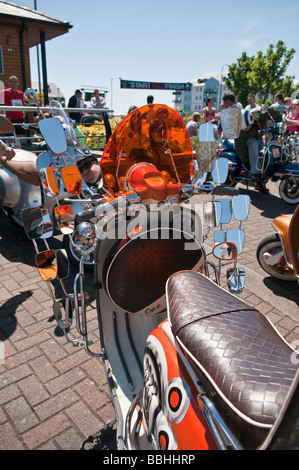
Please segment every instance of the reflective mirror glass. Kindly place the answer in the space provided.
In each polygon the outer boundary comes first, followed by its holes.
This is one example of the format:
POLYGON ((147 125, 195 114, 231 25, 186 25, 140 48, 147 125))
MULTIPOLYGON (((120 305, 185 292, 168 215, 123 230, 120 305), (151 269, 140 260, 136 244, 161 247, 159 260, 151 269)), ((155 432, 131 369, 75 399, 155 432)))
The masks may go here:
POLYGON ((221 207, 220 212, 217 216, 217 221, 218 219, 220 224, 226 224, 230 223, 232 214, 232 206, 231 199, 225 199, 225 198, 215 201, 221 205, 217 207, 217 211, 219 207, 221 207))
POLYGON ((218 259, 233 260, 237 257, 237 248, 235 244, 230 242, 224 242, 214 246, 214 247, 212 251, 213 255, 218 259))
POLYGON ((69 234, 73 232, 74 228, 74 216, 72 206, 68 205, 62 205, 60 206, 56 206, 54 209, 54 213, 55 217, 58 227, 63 234, 69 234))
POLYGON ((57 155, 64 153, 67 149, 67 142, 65 132, 62 124, 59 119, 55 117, 55 118, 42 119, 38 123, 39 128, 42 135, 48 146, 53 153, 57 155))
POLYGON ((70 166, 66 166, 62 168, 62 176, 65 187, 67 191, 68 192, 73 195, 78 194, 81 192, 82 188, 82 180, 81 175, 77 166, 78 165, 72 165, 70 166))
POLYGON ((229 163, 228 159, 224 158, 216 158, 214 167, 212 172, 212 176, 213 180, 216 184, 224 184, 227 178, 228 172, 228 167, 229 163))
POLYGON ((61 174, 60 169, 59 169, 55 167, 48 167, 40 170, 39 175, 40 173, 40 178, 43 188, 48 196, 56 196, 59 194, 60 190, 60 186, 61 174))
POLYGON ((54 250, 45 250, 47 251, 40 252, 36 254, 35 259, 36 265, 41 276, 44 281, 50 281, 56 279, 57 275, 57 264, 56 255, 54 250))
POLYGON ((245 281, 245 271, 244 269, 236 268, 231 268, 227 270, 227 284, 230 292, 234 294, 237 294, 242 292, 244 287, 245 281))
POLYGON ((23 96, 23 102, 25 106, 34 105, 36 104, 37 100, 37 94, 34 88, 28 88, 24 91, 23 96))
POLYGON ((226 241, 226 231, 222 230, 219 230, 214 232, 214 243, 217 244, 221 243, 226 241))
POLYGON ((24 229, 29 239, 34 240, 41 238, 47 238, 53 236, 53 228, 50 217, 49 213, 39 207, 35 207, 33 208, 29 208, 23 209, 21 215, 23 223, 24 229))
POLYGON ((250 197, 247 195, 243 194, 241 195, 237 195, 232 197, 232 207, 234 218, 239 221, 246 220, 248 216, 250 207, 250 197))
POLYGON ((217 201, 213 202, 212 201, 208 201, 204 203, 203 210, 204 220, 206 225, 211 228, 218 226, 221 215, 221 203, 217 201))
POLYGON ((238 229, 230 229, 226 231, 226 241, 229 241, 235 244, 237 248, 238 254, 242 253, 243 249, 243 246, 245 238, 245 234, 244 230, 238 229))

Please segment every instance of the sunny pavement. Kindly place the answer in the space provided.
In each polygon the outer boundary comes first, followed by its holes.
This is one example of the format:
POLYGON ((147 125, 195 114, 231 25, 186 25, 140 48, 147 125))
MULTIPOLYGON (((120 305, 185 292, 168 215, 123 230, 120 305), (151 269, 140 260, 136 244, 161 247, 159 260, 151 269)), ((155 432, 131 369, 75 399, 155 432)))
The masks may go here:
MULTIPOLYGON (((4 364, 0 364, 0 450, 61 449, 65 450, 94 449, 105 449, 114 447, 114 438, 102 431, 114 417, 114 413, 104 369, 101 360, 88 355, 82 348, 75 348, 67 341, 53 318, 52 303, 47 284, 42 281, 34 265, 34 251, 32 242, 27 239, 22 229, 4 218, 0 220, 0 343, 5 353, 4 364)), ((295 207, 286 204, 279 198, 276 184, 269 183, 270 193, 264 196, 251 189, 246 193, 252 198, 249 216, 242 226, 246 234, 244 251, 239 258, 239 265, 246 268, 245 288, 240 297, 250 305, 256 307, 271 320, 288 342, 294 345, 299 339, 299 288, 297 282, 286 283, 269 277, 260 267, 256 258, 256 247, 265 236, 274 233, 270 223, 276 215, 293 213, 295 207)), ((88 304, 88 322, 89 338, 94 341, 91 350, 100 351, 99 336, 91 274, 87 274, 87 287, 90 297, 88 304)), ((205 195, 193 197, 192 202, 199 205, 211 198, 205 195)), ((66 285, 70 290, 75 271, 73 267, 66 285)), ((59 237, 49 243, 52 248, 58 248, 61 242, 59 237)), ((78 337, 76 327, 72 326, 70 338, 78 337)), ((54 284, 54 288, 59 289, 60 285, 54 284)), ((244 185, 240 191, 246 192, 244 185)))

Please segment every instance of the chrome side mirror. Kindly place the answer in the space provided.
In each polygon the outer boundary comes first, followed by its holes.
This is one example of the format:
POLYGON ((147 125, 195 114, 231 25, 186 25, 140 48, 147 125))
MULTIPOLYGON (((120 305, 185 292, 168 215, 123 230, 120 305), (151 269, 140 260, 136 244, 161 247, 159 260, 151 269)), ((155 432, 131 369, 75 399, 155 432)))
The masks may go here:
POLYGON ((48 238, 53 236, 53 226, 48 211, 44 210, 39 207, 35 207, 33 208, 29 208, 23 209, 21 215, 23 223, 24 229, 29 239, 34 240, 41 238, 48 238))
POLYGON ((240 268, 231 268, 227 270, 227 284, 230 292, 234 294, 237 294, 242 292, 244 287, 245 281, 245 270, 240 268))
POLYGON ((196 150, 196 156, 198 167, 200 172, 211 172, 214 168, 216 158, 217 154, 217 146, 215 137, 216 135, 215 129, 218 127, 213 124, 207 123, 199 125, 199 129, 198 136, 199 141, 196 150))
POLYGON ((212 252, 214 256, 215 257, 220 260, 234 260, 237 256, 237 248, 235 244, 231 242, 222 242, 221 244, 215 245, 212 251, 212 252))
POLYGON ((66 152, 67 148, 67 141, 64 129, 60 120, 55 117, 53 118, 43 119, 38 122, 38 126, 41 133, 48 146, 52 152, 56 155, 60 155, 66 152))
POLYGON ((37 102, 37 95, 36 91, 32 88, 28 88, 24 91, 23 96, 23 102, 25 106, 35 105, 37 102))
POLYGON ((232 197, 232 209, 234 217, 236 220, 241 221, 246 220, 248 216, 250 207, 250 197, 247 195, 238 195, 232 197))
POLYGON ((225 158, 216 158, 215 161, 214 167, 212 172, 212 176, 213 180, 216 184, 224 184, 227 178, 228 172, 229 161, 225 158))
POLYGON ((61 249, 55 251, 51 249, 37 253, 35 257, 36 266, 41 276, 44 281, 52 281, 56 279, 65 279, 69 274, 69 266, 67 256, 65 250, 61 249))
POLYGON ((72 206, 68 205, 62 205, 54 207, 54 211, 55 219, 58 227, 62 234, 69 234, 73 232, 74 228, 74 215, 73 211, 72 206))

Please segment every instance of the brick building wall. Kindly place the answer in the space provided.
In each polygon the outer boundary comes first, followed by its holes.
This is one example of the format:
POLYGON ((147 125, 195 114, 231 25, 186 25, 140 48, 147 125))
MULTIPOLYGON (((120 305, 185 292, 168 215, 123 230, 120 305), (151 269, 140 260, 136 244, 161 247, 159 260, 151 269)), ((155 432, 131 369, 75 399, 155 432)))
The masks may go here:
POLYGON ((0 20, 0 44, 2 51, 3 74, 0 74, 0 81, 4 82, 4 87, 8 88, 8 78, 12 75, 16 75, 18 78, 20 83, 19 88, 24 91, 24 88, 31 86, 30 63, 28 40, 28 31, 25 27, 22 35, 23 39, 23 51, 24 63, 25 77, 23 77, 22 60, 22 54, 20 40, 20 36, 21 26, 19 25, 7 24, 2 17, 0 20))

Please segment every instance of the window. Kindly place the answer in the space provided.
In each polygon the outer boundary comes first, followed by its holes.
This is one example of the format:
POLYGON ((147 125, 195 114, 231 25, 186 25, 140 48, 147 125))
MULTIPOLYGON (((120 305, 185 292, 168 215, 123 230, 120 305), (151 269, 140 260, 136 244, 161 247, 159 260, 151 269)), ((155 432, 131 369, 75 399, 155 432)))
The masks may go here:
POLYGON ((3 61, 2 50, 2 46, 0 46, 0 75, 3 75, 4 73, 3 61))

